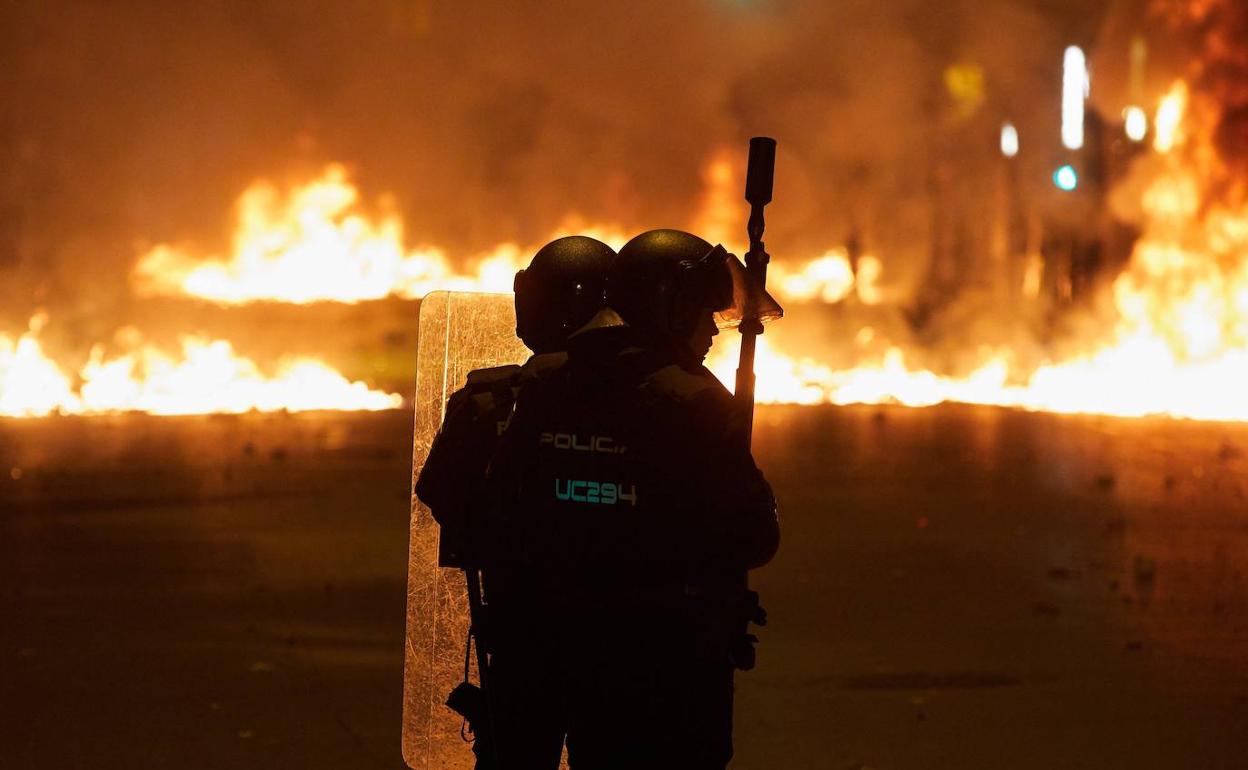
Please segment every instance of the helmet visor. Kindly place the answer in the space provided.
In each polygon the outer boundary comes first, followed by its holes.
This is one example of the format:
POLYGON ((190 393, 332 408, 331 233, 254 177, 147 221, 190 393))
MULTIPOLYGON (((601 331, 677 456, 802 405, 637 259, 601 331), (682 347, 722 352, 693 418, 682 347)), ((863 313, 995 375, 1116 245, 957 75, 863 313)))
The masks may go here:
POLYGON ((728 252, 721 246, 716 246, 708 256, 709 260, 721 266, 718 271, 723 277, 714 282, 719 286, 714 304, 716 325, 722 329, 736 328, 745 320, 756 320, 766 323, 783 317, 783 308, 749 272, 736 256, 728 252))

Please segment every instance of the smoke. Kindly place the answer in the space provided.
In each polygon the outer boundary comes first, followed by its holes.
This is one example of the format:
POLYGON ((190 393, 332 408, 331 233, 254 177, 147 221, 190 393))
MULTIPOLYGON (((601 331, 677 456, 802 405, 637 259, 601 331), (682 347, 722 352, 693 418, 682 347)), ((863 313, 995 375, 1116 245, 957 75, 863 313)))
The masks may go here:
POLYGON ((1213 138, 1221 158, 1229 167, 1230 176, 1242 179, 1248 168, 1248 8, 1234 0, 1210 0, 1198 3, 1178 3, 1173 0, 1164 0, 1157 4, 1156 12, 1185 34, 1188 41, 1189 68, 1193 89, 1211 102, 1217 112, 1213 138))
POLYGON ((232 199, 255 177, 301 179, 330 159, 348 163, 366 194, 389 191, 400 204, 410 241, 469 255, 503 240, 534 243, 571 214, 636 230, 692 222, 702 193, 704 163, 722 148, 741 152, 749 135, 767 132, 780 140, 779 175, 767 241, 778 258, 812 256, 853 236, 884 260, 888 278, 909 291, 927 278, 934 205, 953 206, 965 216, 992 198, 996 131, 1007 116, 1040 132, 1056 131, 1054 109, 1060 47, 1072 36, 1089 37, 1104 3, 983 2, 764 0, 638 0, 628 3, 523 2, 231 0, 197 3, 8 1, 0 12, 0 89, 0 270, 8 295, 0 327, 12 328, 36 304, 92 329, 97 317, 130 302, 125 277, 144 243, 193 242, 204 252, 226 250, 232 199), (950 96, 945 74, 954 65, 968 65, 983 75, 983 92, 962 104, 950 96))

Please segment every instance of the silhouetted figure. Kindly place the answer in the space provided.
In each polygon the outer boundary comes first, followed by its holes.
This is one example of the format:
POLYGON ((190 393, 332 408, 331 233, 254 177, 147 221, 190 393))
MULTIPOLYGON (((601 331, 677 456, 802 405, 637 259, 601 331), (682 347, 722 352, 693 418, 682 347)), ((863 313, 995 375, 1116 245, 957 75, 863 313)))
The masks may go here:
POLYGON ((608 280, 608 306, 568 339, 566 360, 521 384, 515 409, 486 476, 491 540, 486 587, 492 638, 491 674, 504 768, 554 768, 565 739, 573 768, 722 768, 731 757, 733 669, 753 666, 753 638, 744 633, 746 621, 763 619, 755 595, 745 590, 745 571, 770 561, 779 543, 774 496, 748 451, 748 417, 702 362, 718 327, 741 318, 739 304, 751 289, 737 259, 687 232, 660 230, 639 235, 622 249, 608 280))
MULTIPOLYGON (((449 397, 445 420, 433 443, 415 487, 416 495, 427 505, 440 527, 439 565, 465 570, 481 681, 485 685, 490 670, 486 658, 490 643, 479 575, 483 567, 480 543, 483 536, 480 493, 486 468, 504 425, 511 415, 516 390, 524 380, 567 360, 563 352, 569 332, 583 325, 603 306, 606 273, 616 254, 608 245, 582 235, 555 240, 538 251, 527 269, 519 272, 514 281, 518 337, 535 353, 523 366, 513 365, 470 371, 466 385, 449 397)), ((479 768, 494 767, 492 754, 496 741, 490 727, 497 722, 488 706, 495 699, 488 684, 484 692, 465 683, 454 693, 451 703, 471 722, 479 768)), ((543 713, 535 715, 552 723, 550 729, 563 729, 559 714, 543 713)))

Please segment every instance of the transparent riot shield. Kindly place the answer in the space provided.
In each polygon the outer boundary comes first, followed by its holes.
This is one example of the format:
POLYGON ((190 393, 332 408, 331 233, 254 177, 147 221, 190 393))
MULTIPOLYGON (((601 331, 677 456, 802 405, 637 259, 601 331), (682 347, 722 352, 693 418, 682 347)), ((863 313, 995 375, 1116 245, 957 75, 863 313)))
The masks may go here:
MULTIPOLYGON (((462 680, 469 618, 463 572, 438 567, 438 528, 430 513, 413 495, 411 502, 402 748, 406 765, 417 770, 449 770, 473 767, 473 754, 461 736, 462 719, 444 704, 448 693, 462 680)), ((523 362, 528 352, 515 335, 515 316, 512 295, 436 291, 423 299, 419 313, 413 461, 413 482, 423 466, 434 437, 442 421, 448 396, 465 383, 467 373, 474 369, 523 362)))

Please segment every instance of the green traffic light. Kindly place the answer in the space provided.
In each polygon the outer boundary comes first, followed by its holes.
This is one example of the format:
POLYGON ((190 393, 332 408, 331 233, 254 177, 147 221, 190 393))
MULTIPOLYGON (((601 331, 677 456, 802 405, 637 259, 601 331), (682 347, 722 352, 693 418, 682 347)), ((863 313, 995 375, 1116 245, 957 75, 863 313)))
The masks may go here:
POLYGON ((1067 164, 1062 166, 1056 170, 1053 176, 1054 184, 1060 189, 1067 192, 1074 191, 1078 185, 1078 174, 1072 165, 1067 164))

